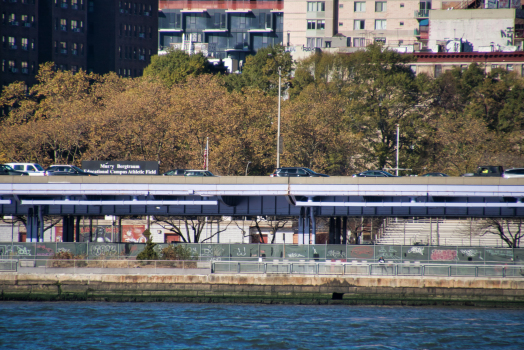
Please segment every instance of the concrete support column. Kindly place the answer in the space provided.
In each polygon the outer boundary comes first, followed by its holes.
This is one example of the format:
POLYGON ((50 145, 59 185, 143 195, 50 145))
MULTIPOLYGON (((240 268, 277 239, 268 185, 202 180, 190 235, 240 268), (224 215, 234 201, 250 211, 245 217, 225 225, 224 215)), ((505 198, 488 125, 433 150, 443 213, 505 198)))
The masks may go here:
POLYGON ((341 242, 341 219, 340 217, 336 217, 335 222, 335 244, 340 244, 341 242))
POLYGON ((63 242, 74 242, 74 217, 72 216, 63 216, 63 242))
POLYGON ((298 222, 298 244, 300 245, 304 244, 304 214, 305 208, 301 206, 300 210, 298 222))
POLYGON ((347 217, 343 217, 342 226, 342 244, 346 245, 347 243, 347 217))
POLYGON ((311 209, 310 207, 306 207, 305 209, 304 222, 304 244, 309 245, 310 243, 310 220, 309 216, 311 209))
POLYGON ((75 229, 75 240, 76 242, 80 242, 80 221, 81 217, 79 216, 77 216, 73 218, 76 218, 75 229))
POLYGON ((329 231, 328 244, 334 244, 335 240, 335 219, 332 217, 330 217, 329 220, 329 231))
POLYGON ((37 242, 38 240, 38 215, 37 211, 33 208, 29 208, 27 218, 27 229, 26 242, 37 242))
POLYGON ((315 220, 316 208, 311 207, 313 208, 310 208, 311 228, 311 240, 312 244, 316 244, 316 218, 315 220))

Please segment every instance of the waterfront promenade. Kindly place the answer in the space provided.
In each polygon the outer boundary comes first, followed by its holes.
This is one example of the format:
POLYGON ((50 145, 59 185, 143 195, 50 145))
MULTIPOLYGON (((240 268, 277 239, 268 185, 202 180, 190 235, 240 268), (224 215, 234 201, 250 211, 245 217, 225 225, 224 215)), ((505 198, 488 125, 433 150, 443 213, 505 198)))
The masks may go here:
POLYGON ((188 302, 313 304, 422 305, 471 305, 483 307, 499 307, 524 308, 524 278, 518 277, 426 276, 325 274, 259 273, 212 273, 211 269, 204 273, 193 274, 173 273, 152 273, 146 269, 134 268, 135 274, 104 273, 65 273, 57 269, 41 272, 36 268, 28 268, 24 271, 0 273, 0 300, 46 300, 105 301, 159 301, 188 302))

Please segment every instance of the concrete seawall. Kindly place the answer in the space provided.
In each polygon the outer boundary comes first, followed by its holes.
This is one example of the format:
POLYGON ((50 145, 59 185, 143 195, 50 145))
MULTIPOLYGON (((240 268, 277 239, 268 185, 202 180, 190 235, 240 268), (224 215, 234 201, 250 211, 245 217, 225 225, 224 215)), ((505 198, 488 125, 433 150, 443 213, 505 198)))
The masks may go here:
POLYGON ((283 275, 123 275, 71 274, 36 274, 4 273, 0 275, 1 300, 47 300, 52 301, 67 300, 90 301, 162 301, 185 302, 269 303, 302 304, 329 304, 408 305, 467 305, 485 307, 501 307, 524 308, 524 280, 502 278, 398 277, 303 276, 283 275))

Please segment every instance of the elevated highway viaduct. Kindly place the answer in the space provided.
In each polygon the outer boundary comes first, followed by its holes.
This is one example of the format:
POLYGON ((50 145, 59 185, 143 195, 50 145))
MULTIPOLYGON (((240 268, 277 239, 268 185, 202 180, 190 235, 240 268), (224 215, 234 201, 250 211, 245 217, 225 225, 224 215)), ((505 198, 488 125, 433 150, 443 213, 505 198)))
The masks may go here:
POLYGON ((28 219, 28 240, 34 239, 42 228, 42 215, 55 215, 70 219, 75 216, 124 215, 257 216, 295 216, 299 218, 299 232, 315 232, 315 217, 387 216, 444 217, 524 217, 524 179, 457 177, 438 178, 434 177, 366 178, 340 177, 314 178, 226 177, 131 176, 104 176, 88 177, 54 176, 50 177, 2 176, 0 180, 0 215, 26 215, 28 219))

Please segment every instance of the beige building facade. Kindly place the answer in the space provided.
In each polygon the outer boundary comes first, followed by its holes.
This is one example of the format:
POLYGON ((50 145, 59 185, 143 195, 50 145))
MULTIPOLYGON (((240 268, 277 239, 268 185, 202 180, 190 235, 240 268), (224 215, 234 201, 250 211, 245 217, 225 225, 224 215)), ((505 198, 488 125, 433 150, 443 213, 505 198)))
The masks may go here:
POLYGON ((441 8, 442 1, 404 0, 374 1, 334 0, 318 1, 296 0, 285 0, 284 5, 284 44, 288 46, 303 46, 311 48, 350 47, 363 47, 374 42, 380 42, 390 47, 399 47, 399 51, 409 52, 426 48, 429 36, 428 23, 430 9, 441 8))

